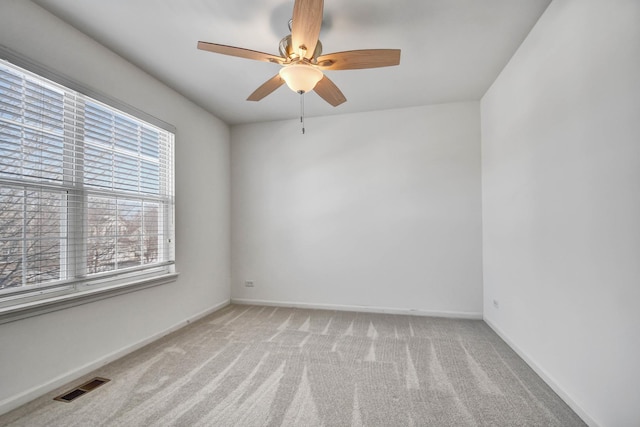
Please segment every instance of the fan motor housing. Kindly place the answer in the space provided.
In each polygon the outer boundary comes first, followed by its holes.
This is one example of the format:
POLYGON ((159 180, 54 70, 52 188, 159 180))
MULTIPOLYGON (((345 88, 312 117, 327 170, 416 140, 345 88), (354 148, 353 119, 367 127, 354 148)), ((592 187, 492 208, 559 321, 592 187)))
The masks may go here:
MULTIPOLYGON (((290 34, 289 34, 280 41, 279 47, 279 51, 282 56, 288 59, 293 59, 299 57, 298 53, 295 51, 292 45, 292 38, 290 34)), ((318 39, 311 61, 315 62, 322 52, 322 43, 318 39)))

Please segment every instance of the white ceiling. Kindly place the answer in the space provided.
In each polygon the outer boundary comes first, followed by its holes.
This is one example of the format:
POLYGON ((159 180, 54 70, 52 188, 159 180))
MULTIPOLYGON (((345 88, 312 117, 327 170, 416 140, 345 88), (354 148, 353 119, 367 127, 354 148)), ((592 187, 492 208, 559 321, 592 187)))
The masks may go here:
MULTIPOLYGON (((323 28, 320 35, 324 53, 358 49, 397 48, 402 50, 400 66, 366 70, 331 71, 325 72, 347 97, 347 103, 332 108, 314 93, 305 94, 305 114, 311 116, 357 112, 480 99, 519 46, 551 0, 325 0, 323 28)), ((230 45, 278 55, 279 40, 288 34, 288 24, 295 0, 32 0, 181 93, 229 124, 234 124, 294 118, 299 117, 299 95, 283 86, 258 103, 245 100, 256 88, 278 72, 279 65, 204 52, 196 49, 197 40, 230 45)))

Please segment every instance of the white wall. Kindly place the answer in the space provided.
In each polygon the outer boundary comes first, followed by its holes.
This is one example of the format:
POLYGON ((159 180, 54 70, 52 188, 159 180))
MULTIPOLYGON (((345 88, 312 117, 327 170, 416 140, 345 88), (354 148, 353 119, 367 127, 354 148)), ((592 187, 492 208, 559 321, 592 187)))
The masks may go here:
POLYGON ((480 155, 479 102, 469 102, 397 110, 333 116, 306 120, 307 134, 302 136, 298 120, 234 126, 231 131, 232 187, 232 296, 234 300, 292 304, 319 307, 336 307, 403 312, 413 310, 424 313, 480 317, 482 308, 480 155), (244 280, 254 280, 255 288, 245 288, 244 280))
POLYGON ((484 257, 484 316, 591 424, 605 426, 640 426, 640 3, 636 0, 554 0, 543 16, 481 102, 484 257))
POLYGON ((0 325, 0 412, 5 411, 118 355, 229 300, 229 130, 226 125, 162 84, 30 2, 19 0, 3 0, 0 4, 0 43, 25 56, 90 87, 153 115, 177 127, 176 148, 176 243, 177 269, 181 275, 176 282, 73 308, 6 324, 0 325))

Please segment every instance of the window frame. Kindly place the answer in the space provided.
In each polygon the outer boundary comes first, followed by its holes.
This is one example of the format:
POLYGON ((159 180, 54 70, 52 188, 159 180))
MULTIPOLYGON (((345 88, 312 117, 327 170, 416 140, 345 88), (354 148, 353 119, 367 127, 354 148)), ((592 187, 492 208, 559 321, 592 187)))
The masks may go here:
MULTIPOLYGON (((172 198, 169 208, 171 213, 161 221, 165 225, 170 224, 168 259, 148 266, 143 265, 102 273, 92 274, 89 279, 75 277, 71 279, 57 281, 49 286, 46 282, 17 288, 7 292, 0 292, 0 324, 71 307, 175 281, 179 274, 175 270, 175 173, 174 148, 176 132, 175 127, 137 109, 89 88, 24 57, 0 45, 0 59, 85 96, 108 107, 171 133, 171 175, 169 179, 172 198)), ((78 198, 86 199, 92 190, 67 192, 66 198, 78 198)), ((22 188, 27 191, 29 184, 24 182, 16 182, 15 188, 22 188)), ((75 237, 64 234, 66 241, 75 237)), ((33 186, 43 189, 43 184, 39 183, 33 186)), ((81 221, 85 221, 87 213, 83 213, 81 221)), ((60 187, 51 190, 60 192, 60 187)), ((68 215, 68 209, 64 215, 68 215)))

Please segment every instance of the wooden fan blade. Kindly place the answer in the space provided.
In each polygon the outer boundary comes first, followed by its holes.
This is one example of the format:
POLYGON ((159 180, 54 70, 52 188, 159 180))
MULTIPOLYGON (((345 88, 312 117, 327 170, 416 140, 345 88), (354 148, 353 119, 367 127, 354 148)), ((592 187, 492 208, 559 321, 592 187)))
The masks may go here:
POLYGON ((314 91, 328 103, 335 107, 345 102, 346 98, 337 86, 325 75, 315 86, 314 91))
POLYGON ((275 76, 268 80, 255 90, 247 99, 249 101, 258 101, 270 94, 281 86, 285 83, 281 78, 279 74, 275 75, 275 76))
POLYGON ((401 51, 398 49, 369 49, 367 50, 357 50, 340 52, 323 55, 317 58, 318 66, 324 70, 338 70, 361 69, 374 68, 399 65, 401 51))
POLYGON ((211 52, 232 56, 255 60, 276 63, 280 64, 284 62, 285 58, 265 53, 242 48, 200 41, 198 41, 198 49, 211 52))
POLYGON ((300 47, 306 48, 306 52, 301 56, 310 59, 314 52, 319 37, 323 16, 323 0, 296 0, 294 6, 292 20, 291 37, 292 35, 292 48, 294 53, 300 54, 300 47))

